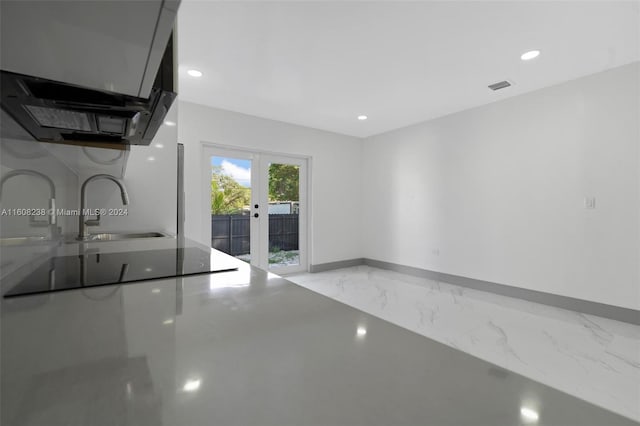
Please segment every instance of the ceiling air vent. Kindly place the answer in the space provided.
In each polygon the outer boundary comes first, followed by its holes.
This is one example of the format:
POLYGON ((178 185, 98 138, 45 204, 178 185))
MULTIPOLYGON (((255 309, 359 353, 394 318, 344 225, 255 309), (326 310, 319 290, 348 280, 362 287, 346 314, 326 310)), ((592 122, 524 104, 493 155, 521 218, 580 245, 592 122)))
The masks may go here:
POLYGON ((512 85, 509 81, 504 80, 490 85, 488 87, 492 90, 494 91, 499 90, 504 88, 509 87, 512 85))

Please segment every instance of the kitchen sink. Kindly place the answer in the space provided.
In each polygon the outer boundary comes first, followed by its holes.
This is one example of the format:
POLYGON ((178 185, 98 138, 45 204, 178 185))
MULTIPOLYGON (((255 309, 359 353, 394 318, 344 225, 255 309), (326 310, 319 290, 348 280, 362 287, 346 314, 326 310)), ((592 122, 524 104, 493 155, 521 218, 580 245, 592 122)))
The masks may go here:
MULTIPOLYGON (((145 233, 102 233, 89 235, 87 239, 83 241, 86 242, 114 241, 117 241, 136 239, 159 238, 170 238, 170 236, 166 234, 158 232, 147 232, 145 233)), ((75 238, 72 240, 68 241, 68 243, 75 243, 80 242, 75 238)))
POLYGON ((88 241, 113 241, 134 239, 157 238, 167 238, 168 235, 158 232, 149 232, 145 233, 103 233, 90 235, 88 241))

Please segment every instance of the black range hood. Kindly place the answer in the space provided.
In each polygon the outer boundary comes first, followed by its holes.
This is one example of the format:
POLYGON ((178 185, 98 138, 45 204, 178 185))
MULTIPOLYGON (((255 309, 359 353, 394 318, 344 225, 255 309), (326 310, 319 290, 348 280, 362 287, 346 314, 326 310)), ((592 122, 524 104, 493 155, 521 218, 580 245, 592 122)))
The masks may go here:
POLYGON ((1 70, 1 108, 38 141, 82 145, 113 147, 131 145, 149 145, 163 121, 176 96, 173 90, 173 45, 171 36, 166 49, 149 98, 143 98, 89 88, 1 70))

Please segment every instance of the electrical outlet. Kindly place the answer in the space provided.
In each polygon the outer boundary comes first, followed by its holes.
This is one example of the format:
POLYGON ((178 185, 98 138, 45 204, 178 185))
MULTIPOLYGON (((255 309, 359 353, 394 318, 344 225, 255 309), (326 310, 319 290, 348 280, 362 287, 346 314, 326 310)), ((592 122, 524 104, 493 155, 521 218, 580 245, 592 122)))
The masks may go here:
POLYGON ((595 197, 589 196, 584 198, 584 208, 587 209, 595 209, 596 207, 596 201, 595 197))

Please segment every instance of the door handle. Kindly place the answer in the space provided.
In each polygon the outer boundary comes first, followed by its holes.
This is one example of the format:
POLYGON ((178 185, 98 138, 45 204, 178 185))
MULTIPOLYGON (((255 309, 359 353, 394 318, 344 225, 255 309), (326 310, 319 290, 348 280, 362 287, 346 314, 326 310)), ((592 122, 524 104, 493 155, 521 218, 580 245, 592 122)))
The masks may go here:
POLYGON ((258 218, 259 216, 258 212, 257 214, 256 212, 254 215, 254 218, 258 218))

